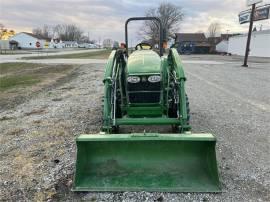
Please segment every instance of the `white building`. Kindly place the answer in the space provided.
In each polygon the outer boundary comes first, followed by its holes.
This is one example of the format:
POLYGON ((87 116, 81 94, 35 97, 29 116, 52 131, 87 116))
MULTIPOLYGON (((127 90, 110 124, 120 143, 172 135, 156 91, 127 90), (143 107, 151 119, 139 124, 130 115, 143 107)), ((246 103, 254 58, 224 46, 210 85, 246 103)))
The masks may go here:
POLYGON ((65 43, 65 48, 78 48, 78 43, 75 41, 63 41, 64 45, 65 43))
POLYGON ((9 40, 0 40, 0 50, 5 50, 10 49, 10 47, 9 40))
POLYGON ((228 40, 223 40, 216 45, 216 51, 219 53, 227 53, 228 51, 228 44, 229 44, 228 40))
POLYGON ((35 35, 31 33, 23 32, 19 32, 21 33, 16 34, 8 39, 10 40, 8 41, 15 41, 19 44, 17 44, 17 48, 28 49, 32 49, 43 48, 46 43, 49 40, 39 36, 35 35), (40 46, 41 47, 37 47, 37 42, 39 42, 40 46))
POLYGON ((49 44, 49 48, 57 48, 57 49, 61 48, 65 48, 65 44, 61 41, 63 40, 57 39, 51 39, 51 42, 49 44))
POLYGON ((98 48, 98 45, 89 43, 79 43, 78 46, 78 48, 84 48, 91 49, 98 48))
MULTIPOLYGON (((270 30, 264 30, 262 31, 256 31, 252 32, 251 40, 250 45, 250 51, 249 55, 251 56, 264 57, 270 57, 270 30)), ((229 38, 228 51, 228 53, 244 56, 245 54, 246 45, 247 39, 247 34, 242 34, 244 35, 240 35, 234 36, 229 38)))

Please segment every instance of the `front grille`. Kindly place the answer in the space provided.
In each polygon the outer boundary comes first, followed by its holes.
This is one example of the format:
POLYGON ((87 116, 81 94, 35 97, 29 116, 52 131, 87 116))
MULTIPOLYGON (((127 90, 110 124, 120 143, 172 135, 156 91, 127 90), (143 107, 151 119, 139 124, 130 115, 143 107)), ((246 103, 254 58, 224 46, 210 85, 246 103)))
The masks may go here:
POLYGON ((153 83, 149 82, 147 76, 140 76, 140 82, 136 83, 127 83, 127 87, 129 98, 129 102, 132 103, 159 103, 160 101, 161 82, 157 82, 153 83))
POLYGON ((135 93, 129 92, 129 102, 132 103, 158 103, 160 100, 160 92, 133 92, 135 93))
POLYGON ((147 80, 148 81, 143 82, 141 81, 138 83, 128 83, 127 86, 127 90, 130 91, 160 91, 161 87, 161 82, 152 83, 147 80))

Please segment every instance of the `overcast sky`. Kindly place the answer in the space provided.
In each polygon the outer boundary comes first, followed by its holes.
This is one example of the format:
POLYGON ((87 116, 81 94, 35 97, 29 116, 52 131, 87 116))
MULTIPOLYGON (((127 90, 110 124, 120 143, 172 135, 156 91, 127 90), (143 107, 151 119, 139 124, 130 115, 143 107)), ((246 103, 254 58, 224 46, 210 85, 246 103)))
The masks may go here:
MULTIPOLYGON (((44 24, 74 23, 81 27, 84 31, 86 35, 89 31, 90 39, 107 38, 112 38, 116 40, 122 41, 124 37, 124 22, 128 17, 139 16, 143 16, 146 10, 153 7, 157 7, 159 3, 165 1, 151 0, 0 0, 0 23, 2 23, 8 28, 13 29, 17 32, 24 31, 31 31, 33 27, 38 27, 44 24)), ((247 9, 246 4, 246 0, 168 0, 164 2, 169 2, 182 7, 185 17, 179 28, 180 32, 191 32, 206 31, 209 24, 215 21, 220 23, 224 33, 246 32, 248 28, 248 24, 240 25, 238 21, 238 16, 239 12, 247 9)), ((258 29, 262 23, 264 29, 270 29, 270 20, 255 22, 258 29)), ((136 33, 132 36, 135 37, 138 26, 132 25, 130 32, 136 33)), ((270 0, 264 0, 263 4, 270 3, 270 0)))

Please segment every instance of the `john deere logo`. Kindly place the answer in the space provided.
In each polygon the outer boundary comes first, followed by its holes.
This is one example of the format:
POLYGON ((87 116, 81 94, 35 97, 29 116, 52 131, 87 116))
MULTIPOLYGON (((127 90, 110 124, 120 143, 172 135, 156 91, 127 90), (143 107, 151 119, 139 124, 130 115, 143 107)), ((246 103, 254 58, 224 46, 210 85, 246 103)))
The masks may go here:
POLYGON ((45 48, 48 48, 49 47, 49 43, 46 41, 44 45, 45 48))

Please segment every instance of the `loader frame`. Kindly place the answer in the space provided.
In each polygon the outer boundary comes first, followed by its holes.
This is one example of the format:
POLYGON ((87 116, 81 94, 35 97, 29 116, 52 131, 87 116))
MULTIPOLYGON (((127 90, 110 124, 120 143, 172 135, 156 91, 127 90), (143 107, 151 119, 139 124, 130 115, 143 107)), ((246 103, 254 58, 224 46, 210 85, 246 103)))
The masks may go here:
MULTIPOLYGON (((162 87, 163 95, 161 101, 161 106, 163 107, 164 115, 165 116, 159 117, 130 118, 126 117, 120 118, 116 118, 115 114, 116 110, 116 90, 116 86, 119 76, 121 76, 121 70, 124 71, 125 65, 124 55, 122 50, 114 51, 110 54, 105 70, 105 75, 103 80, 104 86, 104 100, 103 121, 103 125, 102 130, 107 133, 112 133, 112 128, 122 125, 175 125, 179 126, 179 132, 189 131, 191 127, 188 123, 188 118, 186 104, 185 82, 186 80, 181 61, 176 49, 171 49, 169 53, 168 58, 162 57, 162 73, 164 77, 169 80, 173 79, 177 85, 178 99, 179 99, 178 106, 179 112, 178 117, 174 118, 168 118, 168 93, 170 89, 169 82, 164 82, 162 87), (165 68, 169 66, 169 71, 165 68)), ((126 112, 128 104, 127 97, 124 93, 126 90, 123 86, 119 85, 120 91, 121 92, 122 106, 121 105, 122 112, 126 112)), ((149 112, 155 110, 155 106, 148 105, 149 112)), ((138 107, 137 110, 141 110, 138 107)))
POLYGON ((159 55, 162 56, 163 56, 163 35, 164 29, 163 31, 161 20, 159 18, 155 17, 131 17, 133 18, 129 18, 125 23, 125 36, 126 50, 127 58, 128 56, 128 50, 129 52, 128 43, 128 26, 129 22, 134 21, 140 21, 144 20, 156 22, 159 25, 157 25, 159 28, 159 55))

